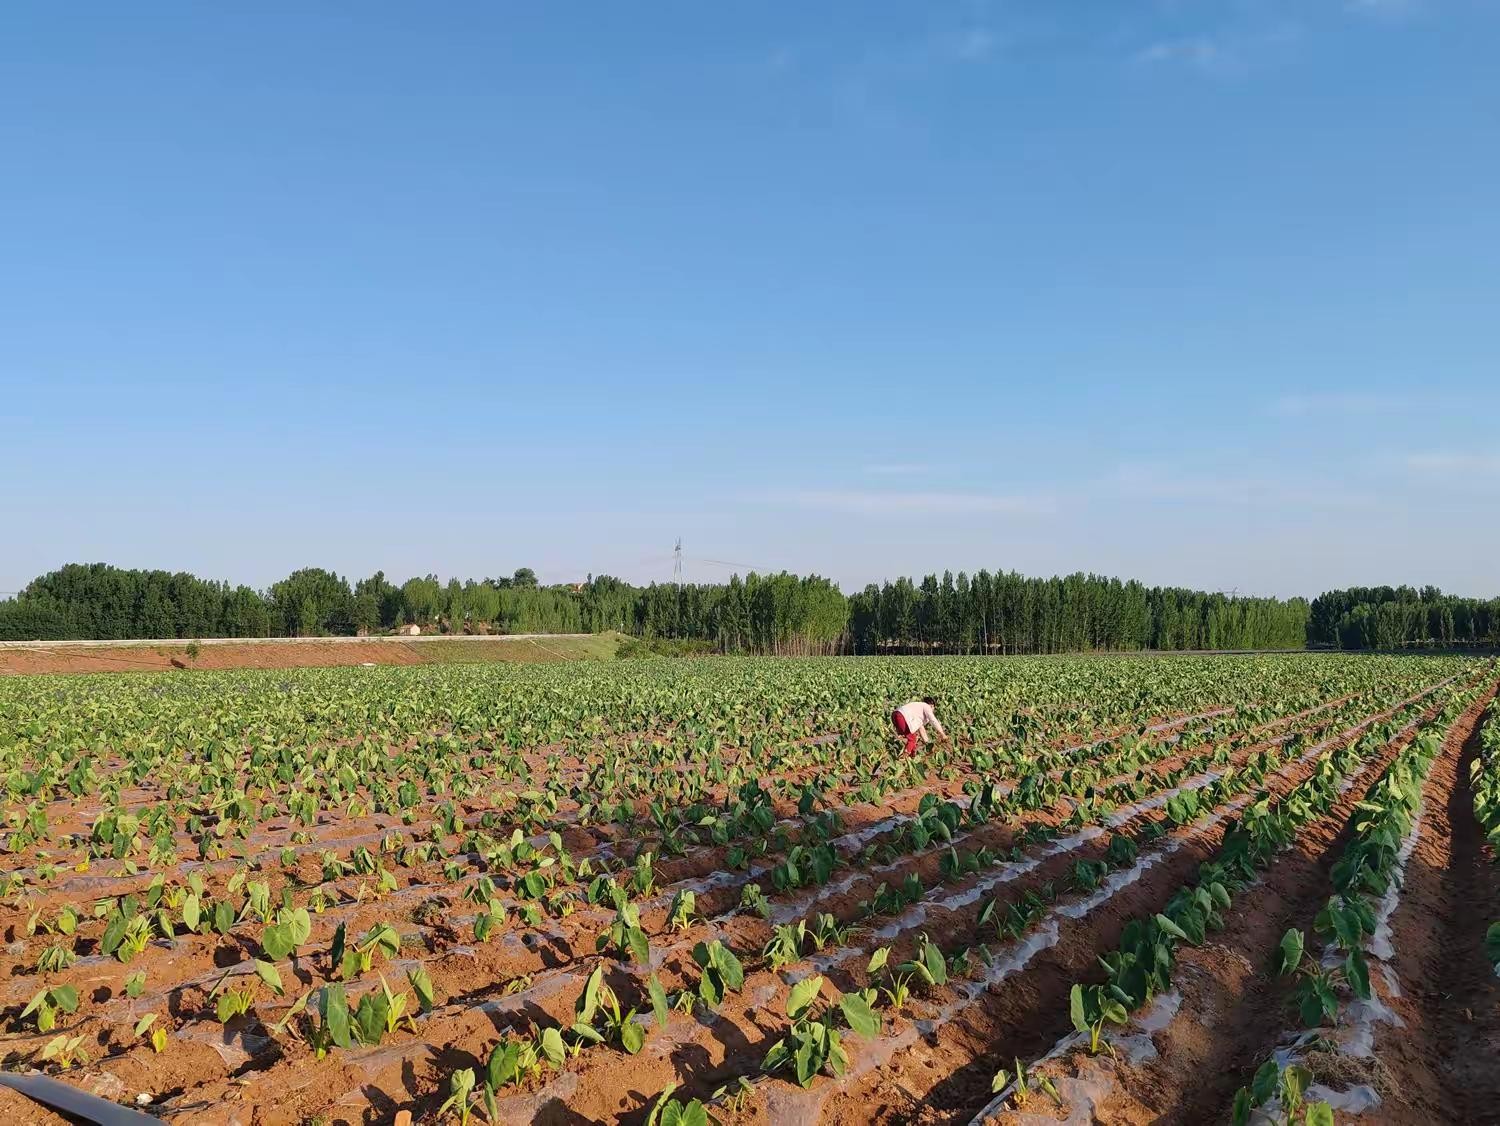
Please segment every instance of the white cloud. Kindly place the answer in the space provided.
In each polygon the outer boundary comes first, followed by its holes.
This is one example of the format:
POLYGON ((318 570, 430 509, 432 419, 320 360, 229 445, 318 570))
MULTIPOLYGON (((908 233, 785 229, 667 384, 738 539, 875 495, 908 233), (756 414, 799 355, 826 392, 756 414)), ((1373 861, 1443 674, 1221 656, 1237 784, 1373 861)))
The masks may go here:
POLYGON ((1257 70, 1283 63, 1295 55, 1304 39, 1304 27, 1290 18, 1245 18, 1223 21, 1213 28, 1194 34, 1155 40, 1135 52, 1130 59, 1139 67, 1181 67, 1219 78, 1238 78, 1257 70))
POLYGON ((1198 36, 1193 38, 1159 41, 1151 44, 1135 54, 1135 62, 1145 64, 1162 64, 1181 63, 1203 70, 1221 70, 1230 60, 1224 48, 1209 36, 1198 36))
POLYGON ((931 470, 930 466, 924 464, 908 463, 885 463, 868 465, 864 467, 864 472, 869 475, 884 476, 916 476, 928 474, 931 470))
POLYGON ((1363 509, 1375 506, 1376 498, 1347 489, 1342 481, 1323 480, 1311 477, 1294 479, 1248 475, 1222 476, 1193 468, 1124 464, 1100 483, 1104 490, 1136 501, 1201 502, 1219 507, 1240 506, 1284 508, 1363 509))
POLYGON ((1352 392, 1296 394, 1283 395, 1273 403, 1273 412, 1282 416, 1301 417, 1320 415, 1360 415, 1393 413, 1410 410, 1422 405, 1416 397, 1396 394, 1352 392))
POLYGON ((1053 511, 1054 505, 1049 497, 944 491, 896 491, 844 489, 793 490, 775 498, 806 509, 867 515, 884 515, 893 514, 947 516, 991 514, 1031 515, 1053 511))
POLYGON ((1477 474, 1491 474, 1500 473, 1500 454, 1439 451, 1430 451, 1408 455, 1405 461, 1411 470, 1427 473, 1477 474))

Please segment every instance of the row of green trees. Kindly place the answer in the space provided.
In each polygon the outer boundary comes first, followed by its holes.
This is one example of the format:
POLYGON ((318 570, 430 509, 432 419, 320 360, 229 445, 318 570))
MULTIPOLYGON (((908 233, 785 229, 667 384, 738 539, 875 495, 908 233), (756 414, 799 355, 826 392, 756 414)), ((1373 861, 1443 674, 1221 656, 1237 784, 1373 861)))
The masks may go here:
POLYGON ((110 639, 340 635, 393 628, 406 623, 443 624, 458 630, 480 622, 515 632, 530 628, 553 633, 577 627, 575 611, 563 588, 542 589, 529 567, 504 578, 443 584, 434 576, 416 577, 397 587, 380 572, 351 586, 345 578, 321 568, 304 568, 271 585, 265 592, 166 571, 121 569, 104 564, 70 564, 33 580, 14 600, 0 603, 0 639, 110 639))
MULTIPOLYGON (((302 568, 261 592, 180 573, 121 569, 102 564, 71 564, 34 580, 15 601, 0 603, 0 639, 100 639, 334 635, 384 631, 409 623, 456 632, 599 632, 610 628, 648 639, 707 643, 722 651, 784 654, 865 653, 1045 653, 1095 650, 1300 648, 1308 638, 1309 608, 1305 601, 1230 597, 1084 574, 1036 580, 1011 572, 929 575, 918 584, 904 578, 845 597, 827 578, 786 574, 736 576, 724 584, 654 584, 641 588, 604 575, 578 585, 542 586, 528 567, 507 577, 443 582, 432 574, 397 584, 380 572, 354 583, 323 568, 302 568)), ((1329 595, 1314 603, 1313 617, 1329 612, 1329 595)))
POLYGON ((832 582, 819 576, 798 577, 784 572, 763 577, 751 572, 743 581, 736 574, 725 585, 652 585, 639 591, 629 631, 648 638, 709 641, 725 652, 747 651, 783 655, 815 655, 839 652, 845 643, 850 603, 832 582))
POLYGON ((850 645, 856 652, 1049 653, 1095 650, 1288 649, 1304 646, 1309 608, 1304 599, 1237 598, 1177 588, 1147 587, 1140 583, 1081 573, 1045 579, 981 570, 971 578, 965 573, 926 576, 918 586, 908 578, 869 587, 850 598, 850 645))
POLYGON ((847 600, 830 581, 816 576, 753 575, 722 585, 652 585, 642 589, 604 575, 577 585, 541 586, 532 570, 524 567, 508 577, 442 583, 435 575, 415 577, 397 586, 381 572, 350 585, 346 578, 321 568, 304 568, 271 585, 266 592, 203 580, 185 573, 122 569, 102 564, 71 564, 34 580, 15 600, 0 603, 0 640, 169 638, 344 635, 389 630, 409 622, 452 632, 557 633, 592 632, 614 629, 650 638, 709 641, 724 652, 811 654, 837 652, 842 643, 847 619, 847 600))
POLYGON ((1500 646, 1500 598, 1478 599, 1444 594, 1438 587, 1383 586, 1351 588, 1324 593, 1312 602, 1308 630, 1308 645, 1349 650, 1463 646, 1467 645, 1500 646))

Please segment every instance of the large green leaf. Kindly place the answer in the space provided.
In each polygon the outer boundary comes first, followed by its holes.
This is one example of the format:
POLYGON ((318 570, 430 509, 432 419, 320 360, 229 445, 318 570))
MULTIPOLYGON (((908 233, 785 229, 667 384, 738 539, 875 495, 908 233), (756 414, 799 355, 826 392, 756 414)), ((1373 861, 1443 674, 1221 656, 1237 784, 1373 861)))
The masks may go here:
POLYGON ((334 1044, 345 1049, 350 1049, 353 1045, 350 1026, 350 1016, 345 988, 342 984, 334 983, 324 987, 320 999, 320 1008, 324 1024, 334 1044))
POLYGON ((792 987, 787 1002, 787 1014, 794 1022, 804 1017, 820 993, 824 980, 822 976, 816 975, 801 980, 792 987))
POLYGON ((873 1009, 868 1000, 859 994, 849 993, 843 995, 840 1000, 840 1008, 851 1029, 861 1036, 871 1040, 879 1036, 881 1025, 881 1018, 873 1009))
POLYGON ((648 984, 650 1000, 654 1016, 659 1027, 665 1027, 667 1023, 670 1009, 666 992, 655 972, 650 975, 648 984))
POLYGON ((495 1045, 491 1052, 486 1065, 486 1083, 491 1090, 497 1091, 516 1079, 519 1073, 519 1063, 521 1052, 521 1045, 515 1041, 503 1040, 495 1045))
POLYGON ((576 1007, 577 1020, 585 1024, 591 1023, 598 1008, 600 993, 603 982, 603 964, 596 966, 586 980, 584 990, 576 1007))
POLYGON ((1163 914, 1158 914, 1154 916, 1157 926, 1164 932, 1183 941, 1191 941, 1188 934, 1175 921, 1163 914))
POLYGON ((621 1044, 625 1051, 632 1055, 637 1054, 642 1050, 645 1040, 645 1031, 643 1027, 632 1019, 628 1019, 620 1026, 621 1044))
POLYGON ((276 966, 269 962, 257 959, 254 962, 256 974, 279 996, 284 992, 281 976, 276 966))
POLYGON ((561 1035, 560 1030, 554 1027, 549 1027, 542 1032, 540 1040, 540 1054, 549 1063, 556 1068, 561 1069, 566 1061, 566 1047, 561 1035))
POLYGON ((1356 948, 1347 954, 1343 967, 1344 976, 1354 994, 1360 999, 1367 1001, 1371 999, 1371 986, 1367 961, 1363 950, 1356 948))
POLYGON ((1084 989, 1080 984, 1074 984, 1070 991, 1070 1021, 1074 1029, 1081 1033, 1089 1032, 1091 1023, 1086 1012, 1084 989))
POLYGON ((123 913, 116 913, 111 916, 101 941, 100 952, 105 955, 113 955, 120 946, 123 940, 129 920, 123 913))
POLYGON ((728 947, 716 941, 713 950, 713 964, 720 974, 724 984, 728 990, 739 991, 744 985, 744 971, 739 959, 728 947))
POLYGON ((936 943, 927 943, 925 947, 923 962, 933 985, 945 985, 948 979, 947 966, 941 950, 936 943))
POLYGON ((261 942, 262 949, 270 961, 278 961, 288 956, 296 946, 289 927, 277 924, 269 926, 263 931, 261 942))
POLYGON ((1304 935, 1298 928, 1289 928, 1282 937, 1279 947, 1278 973, 1284 977, 1294 973, 1301 963, 1305 946, 1304 935))

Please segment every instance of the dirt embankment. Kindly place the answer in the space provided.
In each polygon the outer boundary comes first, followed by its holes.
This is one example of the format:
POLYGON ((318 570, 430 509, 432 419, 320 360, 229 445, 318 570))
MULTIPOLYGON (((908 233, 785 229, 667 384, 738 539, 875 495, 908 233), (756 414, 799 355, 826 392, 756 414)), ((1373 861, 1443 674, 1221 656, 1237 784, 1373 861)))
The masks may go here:
POLYGON ((306 639, 199 645, 196 656, 190 656, 188 643, 155 645, 113 645, 54 647, 18 645, 0 647, 0 675, 137 671, 163 671, 173 669, 259 669, 470 662, 546 662, 615 656, 620 635, 603 634, 594 636, 462 638, 342 640, 306 639))

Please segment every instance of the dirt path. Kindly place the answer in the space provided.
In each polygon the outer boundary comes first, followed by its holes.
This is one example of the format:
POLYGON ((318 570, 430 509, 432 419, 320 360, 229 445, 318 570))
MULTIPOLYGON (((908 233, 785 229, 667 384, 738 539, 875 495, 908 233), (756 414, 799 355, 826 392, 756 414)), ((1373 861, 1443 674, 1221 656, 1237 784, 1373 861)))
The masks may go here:
POLYGON ((187 641, 130 642, 71 645, 39 643, 0 646, 0 675, 18 675, 216 669, 265 669, 375 665, 403 665, 454 662, 557 662, 592 657, 613 657, 618 646, 619 634, 592 635, 502 635, 488 637, 267 639, 245 640, 235 639, 203 641, 195 657, 189 655, 187 641))
POLYGON ((1475 724, 1458 754, 1445 754, 1434 763, 1428 782, 1423 818, 1398 909, 1392 920, 1397 970, 1403 994, 1394 1006, 1406 1027, 1382 1030, 1375 1047, 1385 1073, 1384 1105, 1368 1119, 1394 1123, 1495 1121, 1500 1118, 1500 984, 1484 955, 1484 934, 1490 922, 1500 916, 1500 877, 1473 811, 1470 765, 1478 755, 1480 727, 1475 724))

